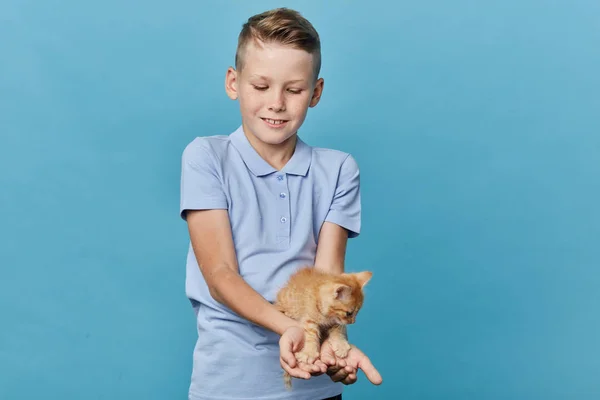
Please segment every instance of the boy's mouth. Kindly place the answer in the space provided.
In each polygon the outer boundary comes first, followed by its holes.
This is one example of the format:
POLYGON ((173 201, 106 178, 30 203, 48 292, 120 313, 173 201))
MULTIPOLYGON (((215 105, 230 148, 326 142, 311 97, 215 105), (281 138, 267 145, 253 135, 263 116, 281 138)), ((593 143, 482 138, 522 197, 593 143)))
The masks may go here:
POLYGON ((273 127, 281 127, 285 125, 288 121, 286 120, 276 119, 264 118, 260 118, 264 121, 270 126, 273 127))

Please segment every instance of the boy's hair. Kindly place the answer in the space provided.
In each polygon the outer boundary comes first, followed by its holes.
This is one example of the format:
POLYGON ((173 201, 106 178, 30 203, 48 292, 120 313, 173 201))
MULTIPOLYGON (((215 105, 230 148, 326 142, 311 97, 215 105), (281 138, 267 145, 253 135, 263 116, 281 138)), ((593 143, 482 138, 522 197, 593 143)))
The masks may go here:
POLYGON ((250 40, 259 40, 266 43, 271 42, 275 42, 284 45, 288 45, 294 48, 304 50, 313 55, 314 65, 314 79, 316 80, 319 74, 321 66, 321 51, 319 35, 311 23, 298 12, 288 8, 277 8, 250 17, 243 26, 238 38, 238 44, 235 59, 236 69, 241 70, 243 66, 244 56, 245 49, 250 40))

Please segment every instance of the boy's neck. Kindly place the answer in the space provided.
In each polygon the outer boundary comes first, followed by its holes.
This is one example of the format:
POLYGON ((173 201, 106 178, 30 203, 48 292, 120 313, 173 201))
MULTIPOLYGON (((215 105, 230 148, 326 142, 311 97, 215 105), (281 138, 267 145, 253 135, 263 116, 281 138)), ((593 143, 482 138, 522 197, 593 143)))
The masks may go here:
POLYGON ((246 133, 244 128, 244 134, 251 145, 260 156, 262 158, 270 165, 279 171, 285 166, 292 157, 295 150, 297 139, 297 135, 294 135, 284 142, 278 145, 271 145, 263 143, 251 134, 246 133))

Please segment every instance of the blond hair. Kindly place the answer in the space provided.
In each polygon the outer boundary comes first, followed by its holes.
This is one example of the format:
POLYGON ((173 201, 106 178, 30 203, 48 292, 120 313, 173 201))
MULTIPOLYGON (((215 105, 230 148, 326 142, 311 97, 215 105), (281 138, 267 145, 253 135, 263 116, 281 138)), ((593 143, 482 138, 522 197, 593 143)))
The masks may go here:
POLYGON ((316 81, 319 74, 321 66, 321 49, 319 36, 313 25, 298 12, 288 8, 277 8, 250 17, 243 26, 238 38, 238 44, 235 59, 235 63, 236 69, 241 70, 243 66, 244 52, 247 44, 252 40, 258 40, 265 43, 273 42, 290 46, 297 49, 303 50, 313 55, 314 65, 314 77, 316 81))

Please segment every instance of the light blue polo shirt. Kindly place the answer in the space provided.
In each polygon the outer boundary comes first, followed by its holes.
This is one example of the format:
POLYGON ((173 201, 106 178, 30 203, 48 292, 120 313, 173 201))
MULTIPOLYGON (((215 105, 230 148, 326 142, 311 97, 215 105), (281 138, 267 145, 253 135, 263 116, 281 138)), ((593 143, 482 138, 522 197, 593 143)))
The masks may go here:
MULTIPOLYGON (((309 146, 299 138, 293 156, 282 170, 278 171, 261 158, 248 141, 241 127, 231 134, 196 138, 183 150, 182 163, 180 216, 185 219, 185 210, 212 209, 228 209, 240 274, 247 283, 269 301, 273 302, 278 291, 297 268, 314 263, 319 231, 324 221, 331 221, 348 229, 350 237, 355 237, 360 233, 361 217, 359 170, 353 156, 340 151, 309 146)), ((299 399, 316 400, 340 394, 344 385, 332 382, 326 374, 306 380, 294 379, 292 392, 285 391, 279 359, 278 335, 246 320, 213 299, 202 276, 190 244, 188 248, 186 272, 186 292, 196 314, 198 339, 193 354, 193 368, 189 393, 190 400, 268 400, 299 399)))

